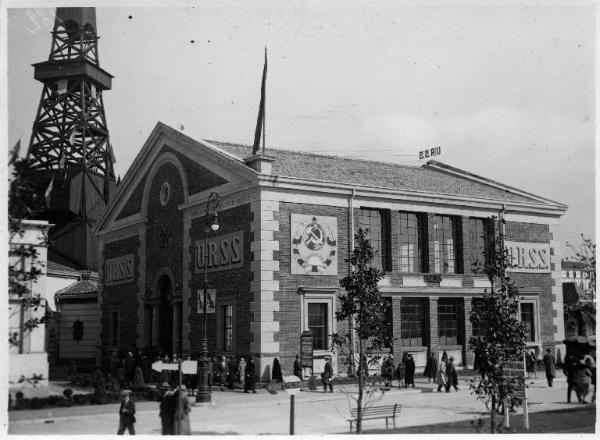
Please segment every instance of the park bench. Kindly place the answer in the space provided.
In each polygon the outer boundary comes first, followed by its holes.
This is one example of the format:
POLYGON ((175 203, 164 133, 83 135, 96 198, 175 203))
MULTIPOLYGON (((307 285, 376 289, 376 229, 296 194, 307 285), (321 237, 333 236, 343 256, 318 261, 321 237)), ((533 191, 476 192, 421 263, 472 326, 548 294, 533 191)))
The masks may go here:
MULTIPOLYGON (((402 406, 397 403, 393 405, 387 405, 368 407, 364 410, 363 408, 362 421, 367 420, 381 419, 385 419, 386 423, 386 429, 388 429, 388 420, 391 418, 394 424, 394 429, 396 426, 395 419, 400 410, 402 406)), ((350 431, 352 432, 353 427, 353 423, 357 421, 358 412, 358 408, 351 408, 351 418, 347 420, 350 422, 350 431)))

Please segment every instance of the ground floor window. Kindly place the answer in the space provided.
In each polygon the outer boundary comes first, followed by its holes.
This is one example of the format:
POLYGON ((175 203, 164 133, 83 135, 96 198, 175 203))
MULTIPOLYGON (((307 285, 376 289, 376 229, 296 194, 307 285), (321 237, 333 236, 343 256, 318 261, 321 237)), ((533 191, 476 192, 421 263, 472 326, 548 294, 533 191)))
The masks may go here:
POLYGON ((331 348, 331 340, 330 335, 335 332, 335 320, 334 316, 335 306, 335 289, 317 288, 313 290, 301 290, 303 296, 302 303, 302 327, 301 331, 311 331, 313 338, 313 349, 316 351, 329 351, 331 348))
POLYGON ((422 346, 426 345, 424 341, 425 335, 425 299, 421 298, 402 298, 400 305, 401 322, 400 343, 401 346, 422 346))
POLYGON ((459 324, 460 314, 459 300, 454 298, 441 298, 438 302, 438 329, 439 345, 457 345, 461 343, 459 332, 460 326, 459 324))
POLYGON ((233 347, 233 305, 226 305, 222 306, 223 320, 223 347, 225 351, 232 351, 233 347))

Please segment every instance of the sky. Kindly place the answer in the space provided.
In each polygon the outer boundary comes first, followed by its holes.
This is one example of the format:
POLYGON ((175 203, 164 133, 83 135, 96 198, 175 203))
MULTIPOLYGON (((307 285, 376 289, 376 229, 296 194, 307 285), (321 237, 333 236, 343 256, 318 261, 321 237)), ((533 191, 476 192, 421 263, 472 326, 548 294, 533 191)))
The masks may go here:
MULTIPOLYGON (((456 167, 568 205, 568 211, 561 221, 561 240, 578 243, 580 233, 595 237, 596 186, 595 169, 595 10, 592 2, 411 2, 365 1, 339 2, 178 2, 179 7, 137 6, 124 2, 96 2, 97 8, 100 66, 114 76, 112 89, 103 95, 110 134, 116 157, 116 174, 124 175, 158 120, 195 138, 252 144, 256 121, 265 44, 268 50, 266 146, 394 162, 418 166, 426 161, 417 159, 419 151, 439 145, 443 153, 435 159, 456 167)), ((7 43, 8 147, 20 140, 27 146, 42 88, 34 79, 31 64, 48 59, 54 8, 7 8, 7 43)), ((12 2, 9 6, 33 4, 12 2)))

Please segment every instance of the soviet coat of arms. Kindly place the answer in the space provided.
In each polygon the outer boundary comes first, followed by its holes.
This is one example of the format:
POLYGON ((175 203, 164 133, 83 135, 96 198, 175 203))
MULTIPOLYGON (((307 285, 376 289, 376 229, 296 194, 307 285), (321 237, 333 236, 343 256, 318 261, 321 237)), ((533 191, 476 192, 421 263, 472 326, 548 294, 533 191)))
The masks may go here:
POLYGON ((291 249, 292 255, 291 274, 322 275, 337 275, 337 217, 331 217, 291 214, 291 249))

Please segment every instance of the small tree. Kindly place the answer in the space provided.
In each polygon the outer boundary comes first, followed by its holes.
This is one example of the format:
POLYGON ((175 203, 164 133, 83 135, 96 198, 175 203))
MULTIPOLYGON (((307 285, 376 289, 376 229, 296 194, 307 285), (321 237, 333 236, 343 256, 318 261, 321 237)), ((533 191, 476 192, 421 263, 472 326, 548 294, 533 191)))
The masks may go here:
POLYGON ((583 294, 579 296, 578 301, 574 304, 565 307, 567 313, 573 315, 577 321, 578 329, 578 334, 586 337, 589 336, 590 330, 595 334, 596 318, 596 243, 581 233, 581 243, 576 245, 567 242, 567 246, 573 251, 576 261, 582 264, 582 270, 585 275, 588 282, 584 287, 583 294))
MULTIPOLYGON (((9 229, 9 265, 8 270, 9 292, 11 299, 18 299, 23 310, 36 310, 43 306, 43 297, 33 294, 31 286, 42 273, 42 268, 37 260, 38 256, 38 247, 47 245, 47 237, 35 245, 31 244, 12 244, 24 235, 23 220, 32 219, 38 219, 45 210, 44 199, 37 194, 34 182, 34 175, 27 159, 13 161, 13 179, 10 183, 8 211, 9 229)), ((9 344, 19 346, 28 333, 48 320, 50 316, 46 314, 41 317, 32 317, 22 322, 22 331, 9 334, 9 344)))
MULTIPOLYGON (((352 339, 350 333, 355 332, 359 344, 358 357, 361 361, 358 371, 358 388, 356 433, 362 433, 362 419, 363 411, 366 407, 365 396, 368 402, 373 396, 375 387, 373 387, 365 394, 365 386, 367 382, 368 370, 361 360, 369 353, 377 353, 390 344, 389 329, 390 323, 386 322, 385 316, 389 304, 382 298, 378 288, 378 283, 383 277, 383 273, 372 265, 374 253, 365 231, 359 229, 355 236, 355 247, 352 251, 348 260, 352 267, 351 273, 347 276, 340 280, 340 285, 345 289, 346 293, 338 297, 339 310, 335 312, 337 321, 354 320, 354 325, 349 327, 349 334, 333 334, 334 347, 347 347, 352 339)), ((354 363, 354 358, 349 360, 354 363)))
POLYGON ((481 377, 478 383, 471 382, 470 389, 484 404, 490 415, 491 433, 495 432, 494 414, 499 403, 505 403, 504 411, 508 411, 507 404, 510 406, 522 404, 517 392, 525 387, 524 376, 509 377, 504 374, 502 363, 510 361, 522 361, 526 349, 524 325, 518 320, 519 306, 518 290, 513 281, 507 274, 509 262, 508 252, 504 244, 504 219, 502 213, 499 220, 501 230, 494 238, 486 271, 491 284, 490 289, 485 291, 481 302, 475 303, 470 318, 473 325, 483 330, 483 335, 470 338, 469 345, 477 360, 476 367, 480 369, 481 377))

